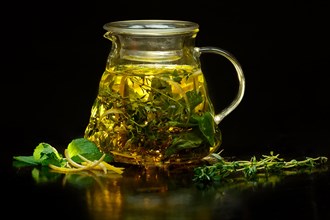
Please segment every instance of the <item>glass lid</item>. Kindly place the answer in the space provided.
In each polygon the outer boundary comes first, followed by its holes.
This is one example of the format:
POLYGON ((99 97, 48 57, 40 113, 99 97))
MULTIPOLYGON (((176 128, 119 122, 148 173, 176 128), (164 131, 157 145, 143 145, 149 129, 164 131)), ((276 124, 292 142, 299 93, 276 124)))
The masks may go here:
POLYGON ((105 30, 115 33, 121 34, 142 35, 155 35, 153 36, 162 35, 175 35, 180 34, 195 33, 199 31, 199 25, 196 23, 188 21, 170 20, 127 20, 125 21, 117 21, 108 23, 103 26, 105 30))

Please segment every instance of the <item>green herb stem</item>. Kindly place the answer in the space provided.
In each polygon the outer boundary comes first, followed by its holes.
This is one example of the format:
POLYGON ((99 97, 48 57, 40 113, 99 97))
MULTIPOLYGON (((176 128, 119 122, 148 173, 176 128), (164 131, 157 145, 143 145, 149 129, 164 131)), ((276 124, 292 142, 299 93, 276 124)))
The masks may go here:
POLYGON ((197 182, 206 182, 223 181, 233 175, 243 174, 246 179, 250 180, 256 178, 258 174, 262 173, 266 174, 280 173, 286 170, 290 170, 299 172, 307 169, 311 169, 317 166, 325 164, 329 158, 322 156, 314 158, 308 157, 303 160, 299 160, 293 159, 289 161, 285 161, 284 159, 279 157, 279 154, 274 155, 272 151, 269 155, 262 155, 262 158, 258 161, 254 155, 249 161, 246 160, 228 161, 216 154, 215 157, 218 161, 211 165, 206 165, 198 167, 194 169, 195 176, 194 176, 193 180, 197 182))

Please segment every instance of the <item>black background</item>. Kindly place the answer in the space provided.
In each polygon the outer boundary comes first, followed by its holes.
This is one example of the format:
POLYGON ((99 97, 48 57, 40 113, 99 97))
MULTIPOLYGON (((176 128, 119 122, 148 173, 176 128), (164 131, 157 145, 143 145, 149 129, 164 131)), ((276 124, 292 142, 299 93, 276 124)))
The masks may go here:
MULTIPOLYGON (((194 21, 201 26, 196 41, 196 46, 216 46, 231 52, 241 64, 246 78, 246 92, 240 105, 219 124, 223 137, 222 149, 225 155, 267 153, 271 150, 293 156, 306 156, 327 155, 329 151, 329 77, 329 7, 327 1, 300 1, 281 4, 269 3, 245 3, 217 1, 182 2, 156 1, 148 3, 137 1, 107 1, 106 3, 97 1, 75 2, 69 1, 65 3, 46 1, 35 3, 29 1, 25 3, 13 2, 2 8, 2 34, 1 112, 2 154, 9 163, 14 155, 31 155, 34 148, 39 142, 48 142, 61 151, 73 138, 82 137, 88 122, 91 107, 97 94, 98 84, 105 67, 105 63, 111 47, 111 42, 103 37, 105 23, 120 20, 145 19, 165 19, 194 21)), ((237 81, 233 66, 223 58, 215 55, 201 55, 202 67, 208 80, 209 92, 217 112, 227 106, 235 96, 237 89, 237 81)))

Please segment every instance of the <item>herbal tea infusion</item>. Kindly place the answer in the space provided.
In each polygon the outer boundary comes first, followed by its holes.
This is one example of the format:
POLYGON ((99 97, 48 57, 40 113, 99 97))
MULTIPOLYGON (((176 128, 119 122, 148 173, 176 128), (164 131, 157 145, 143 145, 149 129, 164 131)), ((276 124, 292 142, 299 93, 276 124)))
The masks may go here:
POLYGON ((105 70, 100 81, 98 94, 92 107, 90 120, 85 132, 85 137, 95 143, 103 152, 112 153, 116 162, 144 165, 182 164, 196 162, 218 149, 221 143, 221 133, 218 127, 219 118, 223 118, 238 105, 244 92, 244 81, 241 69, 233 57, 216 48, 194 48, 194 39, 199 26, 193 22, 153 20, 143 20, 141 21, 127 21, 108 23, 104 28, 109 31, 105 36, 111 40, 113 44, 105 70), (201 52, 211 52, 220 54, 227 57, 236 67, 240 81, 240 91, 232 105, 220 114, 216 114, 208 95, 207 85, 199 63, 199 56, 201 52))
POLYGON ((93 107, 90 122, 86 131, 86 136, 100 147, 102 151, 111 152, 116 156, 122 156, 125 161, 131 159, 137 162, 160 162, 166 160, 189 160, 203 157, 209 154, 210 149, 220 145, 220 133, 213 119, 214 112, 213 107, 208 97, 204 78, 200 69, 182 65, 126 65, 114 67, 105 72, 101 80, 99 93, 93 107))

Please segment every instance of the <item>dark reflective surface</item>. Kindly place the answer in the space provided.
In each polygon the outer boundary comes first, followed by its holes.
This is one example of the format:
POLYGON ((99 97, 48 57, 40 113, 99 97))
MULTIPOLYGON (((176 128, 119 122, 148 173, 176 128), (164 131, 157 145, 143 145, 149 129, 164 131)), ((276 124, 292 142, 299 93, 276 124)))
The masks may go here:
POLYGON ((206 187, 192 181, 193 174, 192 169, 173 169, 169 170, 155 169, 145 169, 134 167, 126 167, 124 175, 86 172, 75 174, 60 174, 32 167, 28 168, 8 168, 7 178, 1 182, 5 184, 2 188, 3 193, 2 200, 2 212, 15 219, 20 217, 42 219, 48 218, 104 219, 224 219, 289 219, 330 219, 329 203, 328 199, 330 195, 330 178, 327 164, 319 169, 315 169, 310 172, 298 174, 281 176, 271 176, 267 178, 260 178, 256 181, 237 180, 220 184, 213 184, 206 187))

